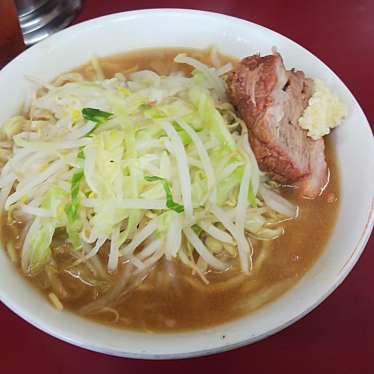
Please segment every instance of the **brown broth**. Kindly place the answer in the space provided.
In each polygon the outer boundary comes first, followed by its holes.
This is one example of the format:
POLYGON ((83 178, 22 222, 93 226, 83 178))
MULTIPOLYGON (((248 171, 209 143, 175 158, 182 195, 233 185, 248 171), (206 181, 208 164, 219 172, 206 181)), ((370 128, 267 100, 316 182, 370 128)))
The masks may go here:
MULTIPOLYGON (((286 187, 281 193, 299 206, 300 213, 298 218, 285 223, 285 234, 273 241, 255 242, 254 249, 254 270, 248 277, 233 269, 224 273, 209 273, 207 277, 211 283, 207 286, 185 266, 176 261, 168 264, 163 259, 139 287, 131 291, 113 307, 119 314, 119 320, 115 322, 116 316, 111 308, 89 317, 99 322, 128 329, 157 332, 177 331, 207 327, 226 322, 240 317, 275 299, 288 290, 311 268, 322 252, 334 227, 338 211, 340 190, 338 168, 332 142, 327 138, 326 145, 326 155, 330 171, 330 182, 321 196, 313 200, 298 199, 294 190, 286 187)), ((54 250, 56 261, 48 269, 48 277, 44 273, 28 280, 47 295, 52 291, 61 298, 65 308, 78 312, 85 305, 95 299, 110 286, 118 283, 121 271, 117 275, 98 277, 101 289, 84 284, 66 271, 72 261, 65 253, 63 246, 56 244, 54 250)), ((110 77, 119 72, 128 73, 134 66, 137 70, 152 69, 162 75, 177 69, 173 59, 176 54, 185 52, 209 64, 209 53, 205 51, 174 49, 155 49, 138 51, 100 59, 100 64, 106 77, 110 77)), ((22 223, 2 224, 1 236, 4 243, 11 241, 16 242, 15 251, 20 252, 19 237, 22 227, 22 223)), ((95 72, 89 64, 76 69, 88 79, 94 78, 95 72)), ((221 62, 236 61, 226 56, 219 55, 221 62)), ((102 259, 104 267, 105 255, 102 259)), ((87 271, 82 267, 79 271, 87 271)))
MULTIPOLYGON (((211 64, 210 54, 208 50, 185 49, 179 48, 158 48, 156 49, 148 49, 138 50, 121 54, 117 54, 109 57, 100 58, 100 65, 106 78, 111 78, 115 73, 120 72, 125 75, 138 70, 150 69, 161 75, 165 75, 177 71, 183 71, 187 74, 191 72, 191 68, 187 65, 174 63, 175 56, 180 53, 185 53, 207 64, 211 64)), ((91 64, 87 64, 77 68, 75 71, 80 73, 87 79, 96 79, 96 73, 91 64)), ((223 64, 230 62, 236 63, 239 60, 222 54, 219 54, 220 63, 223 64)))

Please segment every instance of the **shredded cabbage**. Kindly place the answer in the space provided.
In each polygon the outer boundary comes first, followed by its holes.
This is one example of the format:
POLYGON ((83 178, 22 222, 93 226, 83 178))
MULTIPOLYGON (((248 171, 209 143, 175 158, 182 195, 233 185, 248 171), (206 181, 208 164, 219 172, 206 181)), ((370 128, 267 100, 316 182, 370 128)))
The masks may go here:
MULTIPOLYGON (((34 273, 40 271, 52 257, 51 243, 57 229, 65 233, 77 263, 87 261, 105 248, 108 252, 108 272, 115 272, 120 262, 131 262, 139 272, 151 267, 165 255, 167 259, 178 258, 207 281, 203 272, 212 269, 223 270, 230 266, 227 257, 238 256, 243 273, 251 270, 252 247, 250 237, 272 239, 280 235, 283 229, 280 223, 285 217, 294 217, 298 212, 292 204, 265 185, 248 141, 248 135, 225 97, 225 82, 221 76, 231 69, 230 65, 210 67, 186 55, 179 55, 174 59, 177 63, 188 64, 194 69, 190 77, 178 72, 164 77, 147 70, 135 72, 127 79, 118 73, 114 78, 88 81, 76 76, 70 82, 68 76, 52 85, 44 85, 45 92, 31 103, 29 119, 18 115, 5 123, 1 130, 5 139, 13 144, 13 149, 8 155, 0 176, 0 202, 8 212, 20 211, 29 223, 26 227, 22 253, 22 265, 25 272, 34 273), (199 258, 197 265, 193 255, 199 258)), ((98 78, 102 73, 96 60, 98 78)))

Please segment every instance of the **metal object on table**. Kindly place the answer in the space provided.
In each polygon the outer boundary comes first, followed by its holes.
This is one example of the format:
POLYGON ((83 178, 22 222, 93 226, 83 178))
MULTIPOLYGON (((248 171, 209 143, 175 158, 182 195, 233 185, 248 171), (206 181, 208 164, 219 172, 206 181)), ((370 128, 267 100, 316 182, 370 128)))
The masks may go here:
POLYGON ((62 29, 70 24, 81 6, 81 0, 15 0, 19 17, 22 32, 23 32, 25 43, 28 46, 36 43, 47 37, 57 31, 62 29))

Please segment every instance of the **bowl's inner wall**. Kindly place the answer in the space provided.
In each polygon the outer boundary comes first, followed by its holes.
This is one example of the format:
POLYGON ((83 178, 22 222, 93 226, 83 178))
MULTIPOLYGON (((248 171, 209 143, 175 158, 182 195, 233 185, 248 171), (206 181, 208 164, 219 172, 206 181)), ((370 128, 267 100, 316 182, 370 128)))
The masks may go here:
POLYGON ((170 335, 147 335, 140 333, 119 331, 84 320, 70 313, 54 311, 38 292, 32 289, 16 272, 4 252, 0 250, 0 297, 3 302, 25 319, 49 333, 70 342, 89 348, 113 354, 148 357, 177 355, 184 356, 218 349, 223 346, 233 346, 257 339, 279 329, 304 314, 317 304, 339 284, 357 260, 371 228, 369 217, 372 204, 374 172, 372 135, 366 119, 350 92, 336 76, 316 58, 301 47, 280 35, 259 26, 225 16, 199 12, 166 10, 162 11, 143 11, 118 14, 87 22, 65 30, 28 50, 0 72, 0 122, 18 112, 34 87, 25 77, 29 76, 47 81, 88 61, 93 55, 104 56, 141 48, 168 47, 205 48, 214 43, 224 54, 241 57, 258 52, 270 54, 272 46, 276 46, 283 56, 287 67, 296 67, 305 71, 308 76, 322 78, 343 100, 347 106, 349 114, 344 124, 334 132, 333 136, 341 173, 341 209, 335 230, 323 255, 297 286, 276 301, 243 319, 207 330, 202 334, 197 331, 170 335))

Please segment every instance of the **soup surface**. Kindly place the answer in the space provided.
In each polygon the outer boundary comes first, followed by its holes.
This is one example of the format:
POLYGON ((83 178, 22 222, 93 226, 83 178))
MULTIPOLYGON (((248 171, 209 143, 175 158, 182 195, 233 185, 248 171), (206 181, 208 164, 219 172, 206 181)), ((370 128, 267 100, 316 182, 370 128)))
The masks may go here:
MULTIPOLYGON (((138 279, 109 306, 104 304, 99 313, 90 313, 89 304, 98 299, 102 290, 114 288, 124 280, 123 264, 115 274, 108 275, 105 268, 107 253, 104 249, 98 256, 96 268, 102 270, 91 283, 83 280, 85 268, 71 268, 72 261, 64 249, 69 245, 64 240, 63 235, 54 239, 52 248, 56 255, 52 264, 43 272, 33 277, 27 277, 31 283, 47 295, 53 292, 58 295, 64 307, 99 322, 125 328, 151 332, 184 330, 202 328, 226 322, 240 317, 275 299, 292 287, 311 267, 321 254, 334 227, 339 205, 339 174, 331 139, 326 139, 326 155, 330 171, 330 181, 322 195, 314 200, 300 199, 292 188, 281 188, 282 195, 299 206, 299 216, 284 223, 284 234, 274 240, 261 240, 253 239, 253 271, 248 275, 241 273, 239 267, 233 265, 230 270, 223 272, 209 272, 206 276, 210 283, 205 284, 185 266, 178 261, 162 259, 151 272, 144 274, 138 279)), ((138 70, 150 69, 161 75, 183 69, 189 74, 190 69, 174 63, 173 59, 179 53, 184 52, 206 63, 210 63, 210 54, 206 51, 171 49, 156 49, 139 51, 100 59, 100 65, 106 78, 110 78, 116 73, 121 72, 125 75, 138 70)), ((4 215, 2 225, 2 243, 14 243, 15 255, 20 252, 22 237, 21 233, 24 223, 16 221, 9 223, 4 215)), ((95 79, 96 72, 90 63, 77 69, 86 79, 95 79)), ((236 61, 220 54, 218 59, 223 63, 236 61)), ((19 264, 16 256, 15 261, 19 264)))

